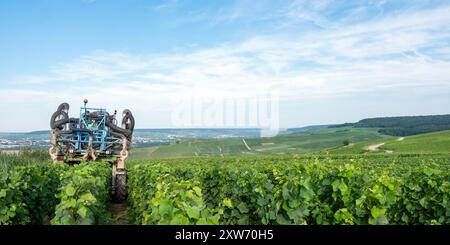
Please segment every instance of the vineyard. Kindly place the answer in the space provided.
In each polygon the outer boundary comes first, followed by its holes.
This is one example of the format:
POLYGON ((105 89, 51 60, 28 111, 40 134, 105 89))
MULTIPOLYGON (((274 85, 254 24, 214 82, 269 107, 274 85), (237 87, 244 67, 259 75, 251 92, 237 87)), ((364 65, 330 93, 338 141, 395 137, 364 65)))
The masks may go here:
MULTIPOLYGON (((397 155, 393 156, 321 155, 312 155, 304 157, 248 157, 198 158, 128 161, 128 223, 149 225, 160 224, 188 224, 192 225, 209 224, 357 224, 450 224, 450 157, 446 155, 397 155)), ((0 224, 107 224, 111 222, 107 208, 110 199, 111 171, 107 163, 84 163, 74 166, 47 163, 31 164, 17 156, 8 156, 0 160, 0 224), (14 161, 22 163, 12 167, 14 161)))

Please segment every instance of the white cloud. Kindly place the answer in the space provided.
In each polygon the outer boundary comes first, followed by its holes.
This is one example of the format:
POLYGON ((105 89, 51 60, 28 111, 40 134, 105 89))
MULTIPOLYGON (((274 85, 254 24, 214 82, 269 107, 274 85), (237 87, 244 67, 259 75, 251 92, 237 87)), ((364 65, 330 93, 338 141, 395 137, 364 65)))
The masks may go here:
POLYGON ((170 9, 176 8, 178 6, 179 2, 178 0, 168 0, 161 4, 157 5, 153 7, 152 6, 152 10, 156 11, 160 11, 170 9))
MULTIPOLYGON (((141 125, 146 126, 150 125, 152 111, 171 111, 172 99, 200 91, 205 96, 213 96, 218 93, 227 96, 243 96, 256 92, 278 90, 282 99, 299 101, 315 98, 328 98, 356 94, 360 92, 376 92, 388 89, 431 88, 450 91, 450 70, 449 49, 446 45, 450 37, 450 7, 421 10, 412 10, 393 14, 352 25, 330 24, 319 14, 332 6, 331 1, 315 2, 295 15, 299 7, 304 6, 304 2, 297 2, 290 14, 294 17, 310 19, 324 27, 322 30, 266 36, 258 36, 236 43, 228 43, 219 45, 214 48, 200 49, 194 52, 162 55, 139 55, 117 52, 97 51, 69 62, 56 65, 43 75, 22 76, 16 79, 27 86, 66 83, 64 93, 45 85, 45 92, 36 86, 37 90, 1 91, 7 100, 21 97, 30 103, 39 103, 43 101, 55 105, 65 99, 77 104, 86 96, 97 104, 120 108, 131 107, 144 118, 141 125), (312 8, 312 15, 308 17, 304 12, 312 8)), ((0 105, 5 106, 5 99, 0 105)))

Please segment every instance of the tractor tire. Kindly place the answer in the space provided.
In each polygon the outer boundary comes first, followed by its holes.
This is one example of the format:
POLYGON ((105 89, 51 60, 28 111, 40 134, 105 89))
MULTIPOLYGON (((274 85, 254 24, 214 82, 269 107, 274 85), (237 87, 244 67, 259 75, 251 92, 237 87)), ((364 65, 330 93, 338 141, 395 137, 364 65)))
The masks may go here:
POLYGON ((126 109, 125 109, 122 114, 123 115, 122 122, 122 128, 129 130, 132 132, 133 132, 135 124, 135 120, 130 110, 126 109))
POLYGON ((62 111, 56 111, 52 116, 50 121, 50 125, 51 129, 53 129, 57 128, 61 129, 61 125, 62 125, 69 122, 69 118, 66 112, 62 111), (58 116, 59 117, 62 116, 62 119, 57 120, 58 116))
POLYGON ((74 129, 72 128, 77 128, 77 127, 79 120, 74 118, 70 118, 69 121, 69 130, 74 129))
POLYGON ((114 196, 113 198, 116 203, 123 203, 126 199, 127 195, 126 190, 126 173, 122 173, 124 174, 116 174, 115 181, 115 191, 114 196))
POLYGON ((125 129, 119 127, 114 125, 114 124, 108 121, 106 121, 106 125, 111 128, 111 133, 118 133, 123 135, 128 138, 129 137, 132 135, 132 131, 125 129))
POLYGON ((70 107, 68 103, 63 103, 59 105, 57 111, 63 111, 67 113, 70 107))

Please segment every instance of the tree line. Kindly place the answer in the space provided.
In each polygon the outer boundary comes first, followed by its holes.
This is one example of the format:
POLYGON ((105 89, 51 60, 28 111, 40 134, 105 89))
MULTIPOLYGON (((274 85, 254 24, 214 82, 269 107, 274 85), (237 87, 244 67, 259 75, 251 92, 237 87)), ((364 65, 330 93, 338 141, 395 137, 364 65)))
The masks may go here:
POLYGON ((379 132, 387 135, 398 136, 406 136, 419 134, 438 131, 446 130, 450 130, 450 114, 445 115, 414 116, 389 117, 385 117, 371 118, 361 120, 355 123, 346 123, 337 125, 333 125, 329 127, 342 127, 351 126, 359 128, 379 128, 379 132))

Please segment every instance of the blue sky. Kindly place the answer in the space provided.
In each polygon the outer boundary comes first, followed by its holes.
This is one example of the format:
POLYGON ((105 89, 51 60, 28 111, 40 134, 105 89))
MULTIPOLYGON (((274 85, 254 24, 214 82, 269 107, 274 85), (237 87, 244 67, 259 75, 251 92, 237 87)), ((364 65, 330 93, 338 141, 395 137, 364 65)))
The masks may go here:
POLYGON ((206 99, 221 96, 247 96, 256 92, 261 94, 275 90, 279 95, 279 118, 281 127, 295 127, 313 124, 341 123, 377 116, 440 114, 450 113, 450 1, 404 1, 400 0, 360 1, 319 0, 313 1, 214 1, 74 0, 68 1, 44 0, 28 1, 0 1, 0 105, 7 118, 0 121, 0 131, 24 131, 46 129, 51 114, 61 102, 67 101, 72 105, 71 116, 77 116, 77 108, 84 98, 89 98, 93 106, 101 106, 111 110, 129 108, 135 113, 138 128, 173 127, 171 114, 176 106, 173 101, 188 94, 194 94, 206 99))

